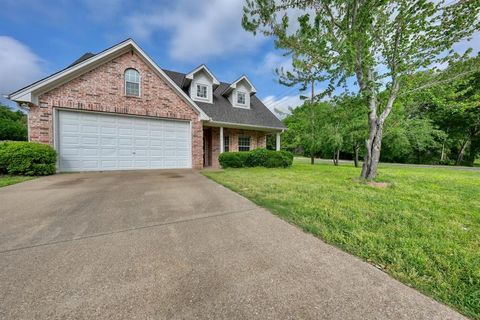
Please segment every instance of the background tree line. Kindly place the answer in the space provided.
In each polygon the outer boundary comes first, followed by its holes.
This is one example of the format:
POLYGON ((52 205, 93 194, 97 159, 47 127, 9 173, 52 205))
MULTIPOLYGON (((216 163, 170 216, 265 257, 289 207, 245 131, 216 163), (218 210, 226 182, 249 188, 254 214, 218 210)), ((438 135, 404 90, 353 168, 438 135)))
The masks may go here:
POLYGON ((0 104, 0 141, 6 140, 17 141, 23 141, 27 140, 27 117, 21 110, 13 111, 8 107, 0 104))
MULTIPOLYGON (((381 160, 387 162, 434 164, 474 165, 475 159, 480 157, 480 58, 476 57, 455 63, 442 71, 434 70, 417 72, 406 79, 404 93, 398 97, 395 103, 395 111, 385 122, 381 160)), ((358 159, 364 154, 364 142, 368 134, 367 109, 360 95, 345 94, 327 101, 319 101, 305 100, 304 104, 296 108, 283 120, 289 129, 283 134, 283 144, 285 148, 297 154, 302 154, 309 157, 314 161, 314 157, 329 158, 337 165, 339 158, 353 159, 358 166, 358 159)), ((388 93, 382 91, 380 95, 388 93)))

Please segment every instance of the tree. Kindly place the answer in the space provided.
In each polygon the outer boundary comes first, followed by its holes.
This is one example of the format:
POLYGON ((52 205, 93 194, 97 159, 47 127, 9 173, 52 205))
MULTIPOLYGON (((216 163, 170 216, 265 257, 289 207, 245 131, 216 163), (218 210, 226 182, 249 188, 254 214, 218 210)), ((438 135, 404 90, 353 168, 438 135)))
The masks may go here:
POLYGON ((452 159, 457 165, 461 164, 466 156, 468 165, 473 165, 476 156, 480 153, 480 147, 477 142, 480 138, 480 56, 457 62, 450 65, 444 70, 432 72, 430 71, 420 72, 410 77, 406 83, 406 94, 400 97, 400 101, 408 110, 409 117, 428 119, 433 125, 444 132, 441 145, 440 163, 449 163, 452 159), (422 85, 428 82, 428 86, 422 85))
POLYGON ((343 131, 343 138, 344 142, 343 151, 350 153, 351 151, 355 166, 358 167, 359 163, 359 152, 364 144, 364 140, 368 132, 368 124, 365 116, 369 111, 364 107, 364 103, 360 97, 356 95, 343 95, 334 100, 338 110, 338 112, 344 113, 340 120, 344 122, 343 131))
POLYGON ((368 106, 369 133, 365 144, 366 150, 361 176, 365 179, 371 180, 376 177, 382 142, 384 124, 391 112, 397 97, 401 91, 403 79, 421 68, 428 68, 437 63, 443 63, 454 57, 452 45, 472 35, 474 31, 479 29, 478 17, 480 0, 460 1, 447 5, 444 1, 412 0, 392 0, 388 1, 360 0, 247 0, 244 10, 242 24, 245 29, 254 33, 261 32, 266 35, 275 37, 276 46, 294 52, 298 56, 307 55, 313 64, 317 66, 330 76, 330 86, 340 83, 345 83, 350 77, 355 76, 361 94, 368 106), (290 32, 291 17, 297 14, 301 11, 297 30, 290 32))
MULTIPOLYGON (((303 153, 309 155, 311 159, 315 157, 321 149, 321 139, 320 134, 323 121, 322 112, 322 103, 312 103, 309 101, 305 101, 303 105, 291 110, 291 114, 284 119, 284 122, 288 129, 283 135, 283 143, 287 148, 294 152, 299 148, 303 149, 303 153)), ((313 164, 312 159, 311 162, 313 164)))
POLYGON ((20 111, 15 112, 10 110, 7 106, 0 105, 0 141, 5 140, 20 141, 27 140, 27 132, 26 115, 20 111))

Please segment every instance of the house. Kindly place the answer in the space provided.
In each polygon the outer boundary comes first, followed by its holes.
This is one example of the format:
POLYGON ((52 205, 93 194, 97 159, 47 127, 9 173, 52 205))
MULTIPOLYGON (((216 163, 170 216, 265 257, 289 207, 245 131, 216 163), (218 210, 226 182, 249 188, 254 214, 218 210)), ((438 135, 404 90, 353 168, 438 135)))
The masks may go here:
POLYGON ((280 134, 286 127, 265 106, 256 95, 256 88, 245 75, 230 83, 220 82, 206 66, 202 65, 186 74, 161 69, 132 39, 128 39, 97 54, 87 53, 66 68, 9 95, 10 99, 28 109, 29 140, 49 144, 55 148, 59 155, 58 171, 92 171, 146 169, 219 167, 218 157, 221 152, 249 150, 266 146, 267 134, 276 134, 278 149, 280 144, 280 134))

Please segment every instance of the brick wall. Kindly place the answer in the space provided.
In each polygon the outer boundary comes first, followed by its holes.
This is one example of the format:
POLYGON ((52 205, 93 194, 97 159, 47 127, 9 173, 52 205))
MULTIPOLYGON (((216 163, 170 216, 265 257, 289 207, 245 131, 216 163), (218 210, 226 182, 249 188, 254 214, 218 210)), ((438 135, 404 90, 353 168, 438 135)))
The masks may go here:
MULTIPOLYGON (((256 131, 224 128, 224 137, 228 135, 230 144, 229 151, 234 152, 238 152, 238 137, 241 135, 250 136, 250 149, 252 150, 258 148, 266 148, 266 133, 261 131, 256 131)), ((218 157, 220 153, 220 128, 212 127, 212 167, 217 168, 220 166, 218 161, 218 157)))
POLYGON ((192 164, 194 168, 201 168, 203 164, 203 136, 202 123, 198 119, 198 114, 171 89, 136 53, 126 53, 44 94, 39 97, 39 106, 32 105, 29 114, 29 130, 30 140, 53 145, 53 108, 65 108, 125 114, 179 119, 192 121, 192 164), (128 68, 133 68, 139 71, 141 76, 141 97, 129 97, 124 95, 124 71, 128 68))

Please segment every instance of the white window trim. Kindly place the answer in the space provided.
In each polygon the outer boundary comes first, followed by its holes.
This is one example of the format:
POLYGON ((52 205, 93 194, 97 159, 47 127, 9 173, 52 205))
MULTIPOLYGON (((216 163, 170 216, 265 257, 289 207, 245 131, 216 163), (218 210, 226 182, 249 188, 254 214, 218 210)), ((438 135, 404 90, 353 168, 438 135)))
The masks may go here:
MULTIPOLYGON (((141 74, 137 69, 133 68, 126 68, 123 75, 124 79, 124 95, 128 97, 132 97, 139 98, 141 97, 141 74), (138 73, 139 77, 139 83, 138 81, 139 88, 139 92, 138 96, 136 95, 127 94, 127 84, 126 86, 127 81, 125 75, 128 70, 134 70, 138 73)), ((129 82, 131 82, 130 80, 129 82)))
POLYGON ((209 104, 212 100, 212 92, 211 85, 202 81, 196 81, 192 84, 194 85, 193 87, 194 93, 191 95, 193 99, 198 101, 209 102, 209 104), (197 89, 197 85, 206 86, 207 88, 207 97, 200 97, 196 94, 198 94, 197 89))
MULTIPOLYGON (((238 151, 241 152, 247 151, 251 151, 252 149, 251 144, 252 146, 252 140, 251 136, 245 135, 240 135, 239 134, 237 143, 238 145, 238 151), (240 151, 240 146, 241 148, 240 141, 241 138, 248 138, 249 140, 248 150, 244 150, 240 151)), ((245 147, 247 146, 242 146, 245 147)))
POLYGON ((246 107, 247 99, 246 95, 247 93, 243 91, 242 91, 237 91, 236 99, 236 103, 239 105, 245 105, 246 107), (239 102, 239 95, 243 94, 244 102, 244 103, 239 102))
POLYGON ((208 100, 206 99, 209 99, 209 94, 208 85, 203 83, 196 82, 195 85, 195 94, 196 98, 208 100), (201 96, 199 96, 199 86, 201 87, 205 87, 206 91, 206 95, 205 97, 201 96))
POLYGON ((250 100, 249 93, 245 91, 241 90, 235 90, 233 96, 233 106, 239 108, 246 109, 250 109, 250 100), (245 104, 242 104, 238 103, 238 93, 243 93, 245 96, 245 104))

